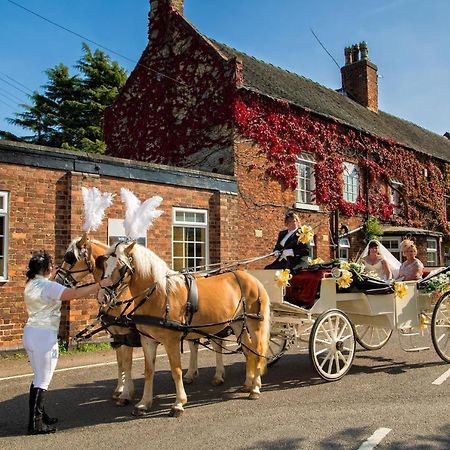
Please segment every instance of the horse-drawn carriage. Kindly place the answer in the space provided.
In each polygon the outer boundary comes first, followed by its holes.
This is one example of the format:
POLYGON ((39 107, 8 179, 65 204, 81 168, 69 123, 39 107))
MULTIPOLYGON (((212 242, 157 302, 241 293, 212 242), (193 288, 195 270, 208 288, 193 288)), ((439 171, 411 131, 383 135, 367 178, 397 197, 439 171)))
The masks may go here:
MULTIPOLYGON (((309 356, 318 374, 327 381, 338 380, 348 372, 354 359, 356 342, 369 351, 379 349, 385 345, 394 331, 398 331, 403 350, 417 351, 429 348, 417 346, 413 343, 414 336, 423 333, 427 327, 431 327, 431 338, 437 354, 446 362, 450 363, 450 292, 445 293, 438 299, 433 295, 421 291, 420 287, 427 279, 420 282, 405 282, 407 289, 404 297, 400 298, 389 284, 380 282, 375 287, 361 283, 357 289, 340 289, 330 270, 304 270, 295 275, 287 288, 276 282, 276 270, 254 270, 249 271, 262 282, 271 297, 271 333, 269 349, 269 365, 275 362, 294 344, 301 349, 309 350, 309 356), (402 341, 409 341, 406 346, 402 341)), ((450 268, 446 268, 441 273, 448 272, 450 268)))

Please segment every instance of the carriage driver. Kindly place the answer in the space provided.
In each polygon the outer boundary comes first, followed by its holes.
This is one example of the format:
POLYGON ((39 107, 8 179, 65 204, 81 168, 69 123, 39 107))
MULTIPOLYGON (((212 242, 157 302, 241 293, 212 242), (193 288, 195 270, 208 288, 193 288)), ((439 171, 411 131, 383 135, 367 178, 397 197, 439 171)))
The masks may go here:
POLYGON ((301 267, 304 263, 303 257, 309 256, 309 250, 306 244, 299 242, 299 238, 297 233, 300 222, 299 217, 293 212, 288 212, 285 216, 285 223, 286 229, 279 232, 278 238, 275 246, 273 250, 277 257, 275 261, 265 267, 265 269, 290 269, 292 272, 301 267))
POLYGON ((53 433, 57 430, 53 425, 57 422, 56 418, 49 417, 44 410, 45 395, 55 369, 58 357, 58 351, 57 334, 59 329, 61 301, 88 297, 92 294, 96 294, 102 288, 112 285, 112 281, 109 277, 101 280, 101 282, 78 288, 67 288, 51 280, 54 274, 51 256, 45 250, 34 253, 28 264, 27 279, 24 294, 24 298, 28 314, 28 320, 24 328, 23 343, 34 374, 33 380, 30 387, 29 404, 29 415, 28 434, 42 434, 53 433))

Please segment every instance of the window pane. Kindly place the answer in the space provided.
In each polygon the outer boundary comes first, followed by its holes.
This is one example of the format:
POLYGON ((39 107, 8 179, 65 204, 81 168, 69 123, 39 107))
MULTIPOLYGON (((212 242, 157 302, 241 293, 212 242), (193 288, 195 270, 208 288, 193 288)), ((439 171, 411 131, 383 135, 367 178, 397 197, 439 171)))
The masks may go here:
POLYGON ((177 271, 181 271, 184 267, 184 259, 180 258, 174 258, 173 265, 173 269, 177 271))
POLYGON ((185 228, 185 239, 189 241, 193 241, 194 239, 195 229, 190 227, 189 228, 185 228))
POLYGON ((196 240, 196 241, 201 242, 205 242, 206 238, 206 229, 204 228, 198 228, 195 230, 196 240))
POLYGON ((434 239, 427 239, 427 248, 430 249, 437 249, 437 241, 434 239))
POLYGON ((196 216, 196 222, 199 223, 205 223, 205 214, 203 213, 198 213, 197 211, 196 216))
POLYGON ((0 236, 4 236, 5 234, 5 217, 0 216, 0 236))
POLYGON ((0 257, 4 257, 5 254, 4 249, 5 251, 4 246, 4 237, 0 237, 0 257))
POLYGON ((4 210, 6 207, 5 200, 5 196, 1 195, 0 198, 0 210, 4 210))
POLYGON ((184 212, 182 211, 176 211, 175 216, 175 220, 178 222, 183 222, 184 220, 184 212))
POLYGON ((184 221, 187 222, 195 222, 196 217, 196 213, 192 212, 185 212, 184 215, 184 221))
POLYGON ((184 246, 183 243, 174 243, 173 247, 174 257, 177 258, 181 258, 184 256, 183 249, 184 246))
POLYGON ((174 241, 183 241, 183 228, 181 227, 174 227, 173 230, 173 237, 174 241))

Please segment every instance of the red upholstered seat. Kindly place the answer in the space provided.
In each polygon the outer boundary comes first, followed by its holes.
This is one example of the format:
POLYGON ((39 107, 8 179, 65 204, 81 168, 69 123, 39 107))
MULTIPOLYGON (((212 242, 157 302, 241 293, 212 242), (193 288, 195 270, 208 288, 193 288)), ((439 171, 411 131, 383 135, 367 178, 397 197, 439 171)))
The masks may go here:
POLYGON ((285 301, 300 306, 309 308, 314 304, 320 293, 320 283, 322 278, 324 278, 325 274, 330 273, 330 269, 321 269, 312 271, 308 270, 303 270, 293 275, 292 279, 290 281, 290 286, 286 287, 285 301))

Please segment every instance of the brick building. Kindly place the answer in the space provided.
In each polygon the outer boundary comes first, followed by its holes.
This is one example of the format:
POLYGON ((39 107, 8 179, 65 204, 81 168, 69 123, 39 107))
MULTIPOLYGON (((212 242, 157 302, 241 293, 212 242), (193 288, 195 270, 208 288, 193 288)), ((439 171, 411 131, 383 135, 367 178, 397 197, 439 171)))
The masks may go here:
MULTIPOLYGON (((376 217, 384 229, 383 241, 398 258, 400 238, 409 233, 417 239, 420 259, 428 266, 444 265, 444 252, 448 253, 450 176, 450 140, 378 110, 377 67, 369 59, 365 42, 345 49, 345 64, 342 68, 342 89, 335 91, 254 58, 203 36, 183 15, 183 0, 150 0, 149 43, 116 102, 105 113, 105 137, 108 147, 108 157, 83 156, 60 150, 0 142, 0 207, 2 247, 3 283, 0 276, 0 349, 19 346, 25 314, 21 297, 24 266, 32 249, 46 247, 60 258, 70 240, 81 233, 81 186, 98 186, 102 191, 117 192, 123 186, 132 189, 142 199, 158 193, 164 198, 164 214, 149 232, 146 243, 175 268, 242 259, 266 254, 271 250, 287 209, 296 209, 303 223, 313 225, 315 236, 311 244, 311 256, 354 258, 363 246, 362 224, 368 215, 376 217)), ((61 335, 67 337, 86 324, 95 309, 95 303, 78 300, 64 305, 61 335)), ((94 237, 107 241, 121 232, 122 205, 118 200, 108 212, 108 220, 94 237)))
POLYGON ((314 225, 316 236, 314 253, 325 258, 338 249, 339 231, 343 232, 340 255, 353 258, 361 248, 363 234, 359 231, 364 217, 372 214, 384 225, 384 242, 400 258, 399 242, 408 233, 417 240, 420 258, 429 266, 444 264, 444 250, 448 250, 448 212, 450 139, 378 110, 377 66, 369 60, 367 44, 362 43, 345 49, 345 64, 342 68, 342 89, 334 91, 305 78, 263 62, 204 36, 183 17, 183 0, 150 0, 149 42, 120 96, 105 114, 105 131, 109 155, 200 169, 236 176, 239 189, 239 210, 247 225, 239 230, 240 239, 252 245, 242 248, 243 256, 266 251, 266 240, 255 238, 255 232, 262 229, 265 235, 275 236, 284 209, 295 208, 304 221, 314 225))

